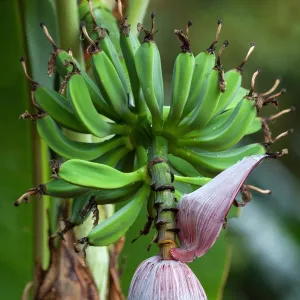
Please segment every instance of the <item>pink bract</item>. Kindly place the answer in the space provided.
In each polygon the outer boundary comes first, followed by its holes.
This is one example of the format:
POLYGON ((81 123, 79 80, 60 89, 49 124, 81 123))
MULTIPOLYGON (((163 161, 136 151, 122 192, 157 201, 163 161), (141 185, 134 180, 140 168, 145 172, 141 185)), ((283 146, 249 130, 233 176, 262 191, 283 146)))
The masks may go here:
POLYGON ((179 210, 177 216, 177 225, 180 230, 179 234, 180 248, 171 249, 171 254, 174 259, 184 262, 191 262, 196 258, 202 256, 212 247, 219 235, 228 212, 234 200, 242 185, 253 170, 266 156, 264 155, 254 155, 245 158, 229 168, 225 170, 204 186, 193 192, 182 197, 178 205, 179 210))
POLYGON ((154 256, 142 262, 137 269, 132 280, 129 291, 128 300, 206 300, 207 298, 205 293, 199 281, 190 268, 185 264, 179 261, 169 260, 164 260, 159 256, 154 256))

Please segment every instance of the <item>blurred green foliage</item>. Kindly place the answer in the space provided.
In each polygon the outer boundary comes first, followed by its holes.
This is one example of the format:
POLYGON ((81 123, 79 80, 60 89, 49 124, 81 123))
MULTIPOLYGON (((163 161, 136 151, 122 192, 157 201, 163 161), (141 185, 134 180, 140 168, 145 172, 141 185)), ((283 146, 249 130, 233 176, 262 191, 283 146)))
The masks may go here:
MULTIPOLYGON (((151 0, 149 10, 157 12, 157 26, 159 30, 156 40, 161 52, 167 98, 169 94, 173 64, 179 51, 179 44, 173 32, 175 28, 183 28, 188 20, 192 20, 191 39, 195 55, 209 46, 214 38, 217 20, 222 19, 224 24, 221 35, 221 40, 229 39, 230 45, 222 57, 222 61, 226 70, 236 67, 244 57, 251 41, 256 42, 256 49, 245 68, 243 85, 249 89, 251 74, 258 68, 264 70, 257 80, 257 91, 266 91, 278 77, 282 79, 282 86, 289 92, 279 99, 281 109, 297 105, 300 73, 299 39, 300 35, 300 6, 298 0, 282 0, 246 1, 229 0, 225 1, 209 0, 151 0)), ((251 181, 260 187, 272 189, 273 195, 261 197, 255 194, 252 202, 243 211, 241 218, 229 222, 230 237, 234 243, 233 262, 225 292, 224 299, 233 300, 263 299, 286 300, 300 299, 300 208, 298 179, 300 175, 298 164, 299 158, 300 134, 299 111, 279 119, 271 125, 274 136, 290 128, 294 128, 296 132, 272 145, 272 151, 289 148, 289 155, 282 157, 279 162, 270 161, 260 167, 253 175, 251 181)), ((33 264, 31 247, 32 241, 32 204, 15 209, 12 205, 13 201, 27 189, 33 185, 32 141, 31 126, 29 122, 18 120, 18 116, 29 108, 28 86, 22 72, 18 58, 25 53, 24 39, 26 30, 33 32, 32 37, 37 37, 40 33, 39 22, 44 20, 43 10, 32 13, 32 21, 22 28, 20 11, 25 8, 17 1, 2 0, 0 4, 2 42, 1 47, 2 66, 1 79, 1 141, 1 204, 0 233, 2 244, 0 250, 0 279, 3 299, 19 299, 22 289, 32 277, 33 264)), ((126 270, 122 278, 122 285, 128 286, 131 275, 141 260, 155 253, 155 245, 149 254, 145 250, 152 237, 143 237, 132 247, 130 243, 140 229, 137 225, 130 231, 123 256, 127 256, 127 260, 124 264, 126 270)), ((217 247, 208 254, 191 265, 201 280, 201 273, 212 278, 219 270, 220 261, 211 260, 217 247)), ((35 70, 44 74, 40 79, 44 84, 47 59, 50 49, 44 50, 37 40, 32 39, 31 59, 37 62, 35 70)), ((262 115, 275 114, 276 110, 271 106, 262 111, 262 115)), ((202 281, 203 286, 209 290, 212 281, 202 281)), ((252 138, 256 140, 264 141, 261 133, 252 138)), ((144 24, 149 25, 149 18, 146 17, 144 24)), ((222 243, 227 237, 223 236, 218 243, 222 243)), ((143 224, 143 215, 138 223, 143 224)), ((211 295, 210 300, 216 299, 211 295)))

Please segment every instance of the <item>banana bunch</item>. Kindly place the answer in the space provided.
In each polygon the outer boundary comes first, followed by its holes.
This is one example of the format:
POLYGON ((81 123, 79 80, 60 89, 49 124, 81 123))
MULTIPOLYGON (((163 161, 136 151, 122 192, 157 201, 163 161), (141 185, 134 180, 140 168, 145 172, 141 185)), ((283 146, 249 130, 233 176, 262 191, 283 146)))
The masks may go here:
MULTIPOLYGON (((16 201, 16 205, 28 200, 30 196, 40 194, 63 198, 73 198, 73 208, 63 233, 75 226, 80 225, 91 212, 97 213, 97 205, 127 201, 126 205, 110 218, 93 228, 89 234, 77 242, 85 245, 102 246, 116 242, 132 225, 143 207, 147 203, 149 218, 155 222, 156 227, 165 226, 160 219, 161 214, 175 209, 171 199, 168 206, 162 209, 156 209, 162 203, 154 199, 156 193, 168 188, 178 199, 183 194, 204 185, 221 172, 246 156, 266 153, 271 144, 291 131, 285 132, 272 139, 268 124, 278 117, 293 110, 288 109, 268 118, 258 116, 264 106, 270 103, 277 107, 277 99, 284 91, 273 94, 278 85, 278 79, 270 90, 264 93, 255 93, 255 81, 259 71, 254 73, 249 91, 242 87, 243 68, 255 46, 251 44, 249 51, 241 63, 234 69, 224 72, 220 57, 228 44, 226 40, 216 52, 222 25, 218 20, 216 38, 206 50, 194 56, 190 45, 189 32, 192 22, 188 22, 185 29, 173 31, 180 41, 181 49, 174 65, 170 106, 165 105, 163 78, 160 53, 155 41, 155 14, 151 13, 151 30, 138 23, 138 29, 145 34, 142 42, 132 33, 126 17, 122 13, 121 1, 117 1, 121 20, 118 35, 111 36, 110 29, 100 26, 91 0, 88 10, 82 8, 84 20, 81 25, 81 33, 85 39, 87 55, 93 75, 82 69, 70 51, 64 51, 55 44, 45 25, 40 24, 54 51, 48 63, 48 75, 57 74, 61 79, 61 87, 59 92, 45 87, 30 78, 23 57, 21 61, 25 74, 32 84, 32 101, 37 110, 36 114, 24 113, 21 117, 36 121, 38 134, 63 161, 53 167, 53 180, 29 190, 16 201), (259 131, 264 131, 264 141, 244 146, 237 146, 243 137, 259 131), (91 137, 89 143, 71 139, 70 131, 91 137), (153 170, 158 164, 163 162, 168 166, 159 178, 153 170), (171 173, 169 184, 156 186, 157 182, 171 173), (164 144, 154 145, 158 136, 164 144)), ((287 151, 274 153, 278 157, 287 151)))

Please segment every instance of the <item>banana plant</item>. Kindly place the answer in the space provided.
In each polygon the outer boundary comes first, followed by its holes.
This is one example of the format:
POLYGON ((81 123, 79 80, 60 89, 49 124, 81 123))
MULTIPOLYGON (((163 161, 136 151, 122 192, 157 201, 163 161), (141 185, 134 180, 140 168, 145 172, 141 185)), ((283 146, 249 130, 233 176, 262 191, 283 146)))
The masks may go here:
MULTIPOLYGON (((273 152, 270 148, 279 139, 288 134, 289 130, 273 138, 268 123, 294 109, 284 110, 270 117, 259 116, 263 107, 270 104, 278 107, 278 98, 285 90, 276 93, 278 81, 265 93, 256 92, 255 83, 260 71, 256 71, 252 77, 250 91, 242 87, 242 77, 244 68, 255 47, 253 42, 243 60, 233 69, 225 72, 221 61, 223 52, 230 43, 226 40, 218 47, 223 21, 217 21, 216 34, 208 48, 194 56, 188 32, 192 29, 192 22, 188 21, 184 28, 174 30, 180 49, 174 65, 170 105, 166 105, 162 67, 160 53, 155 41, 157 30, 155 26, 156 14, 151 12, 149 28, 141 23, 129 24, 137 17, 126 16, 121 0, 117 0, 114 14, 100 2, 89 0, 81 3, 78 9, 81 21, 78 33, 84 46, 76 45, 76 52, 71 49, 62 49, 53 38, 45 23, 41 24, 42 30, 53 49, 48 65, 48 74, 56 76, 59 86, 56 90, 42 85, 28 74, 25 58, 20 58, 23 70, 31 85, 32 103, 36 111, 22 113, 21 118, 35 121, 39 135, 56 155, 56 160, 51 162, 52 176, 50 180, 30 189, 14 202, 16 206, 28 201, 29 197, 46 195, 57 198, 72 199, 71 206, 63 214, 65 224, 50 240, 50 245, 63 244, 59 248, 62 254, 68 252, 74 238, 70 233, 93 215, 94 222, 87 234, 75 239, 75 252, 82 252, 82 258, 86 259, 86 249, 114 245, 117 254, 124 236, 143 213, 143 206, 147 207, 145 226, 140 232, 140 236, 148 234, 152 226, 156 232, 152 242, 158 245, 158 254, 141 263, 133 277, 129 290, 128 299, 207 299, 206 287, 201 283, 186 264, 207 253, 215 243, 221 231, 225 227, 228 214, 233 206, 242 207, 251 200, 251 189, 265 194, 270 192, 244 183, 256 166, 268 158, 278 158, 287 153, 286 149, 273 152), (104 205, 126 202, 124 206, 100 222, 99 217, 104 205), (264 142, 239 146, 244 137, 263 130, 264 142), (133 28, 137 28, 143 38, 138 39, 133 28), (85 52, 85 61, 80 56, 81 50, 85 52)), ((70 263, 86 280, 79 293, 85 296, 89 287, 92 299, 98 299, 95 274, 82 269, 83 259, 72 252, 70 263)), ((44 280, 35 286, 35 296, 40 299, 46 296, 52 284, 44 280)), ((115 282, 113 299, 122 299, 119 283, 115 282)), ((133 13, 133 7, 138 1, 129 2, 128 14, 133 13)), ((51 262, 64 256, 52 253, 51 262)), ((47 280, 52 272, 45 272, 47 280)), ((117 274, 117 267, 111 269, 117 274)))

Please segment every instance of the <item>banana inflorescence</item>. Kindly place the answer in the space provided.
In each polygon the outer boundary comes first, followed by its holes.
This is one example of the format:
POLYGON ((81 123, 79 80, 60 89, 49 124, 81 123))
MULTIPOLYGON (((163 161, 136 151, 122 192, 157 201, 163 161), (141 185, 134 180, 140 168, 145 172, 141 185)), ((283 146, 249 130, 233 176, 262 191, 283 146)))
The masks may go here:
MULTIPOLYGON (((101 27, 93 11, 92 1, 89 0, 89 11, 84 11, 81 32, 87 46, 87 55, 93 75, 89 76, 72 56, 72 52, 60 49, 52 39, 45 25, 41 25, 54 50, 48 65, 49 75, 57 74, 63 83, 59 92, 42 86, 29 77, 23 58, 21 59, 25 74, 32 83, 32 101, 37 110, 36 114, 24 113, 21 117, 36 121, 39 135, 64 162, 55 168, 52 180, 28 191, 16 201, 16 206, 36 194, 67 198, 73 198, 73 210, 62 234, 76 225, 80 225, 91 212, 96 210, 97 205, 129 201, 126 205, 107 220, 95 226, 87 236, 77 241, 85 246, 103 246, 116 242, 134 222, 144 204, 148 203, 148 219, 155 224, 158 234, 155 240, 162 249, 176 247, 177 228, 174 224, 176 209, 174 198, 205 184, 218 174, 246 156, 270 152, 269 147, 290 130, 272 138, 269 128, 270 121, 294 109, 288 109, 267 118, 258 116, 264 105, 271 104, 277 106, 277 99, 284 91, 273 94, 278 85, 279 81, 266 93, 255 93, 255 80, 260 71, 254 72, 250 90, 241 87, 243 68, 254 48, 252 43, 245 58, 237 68, 224 72, 220 56, 229 43, 225 41, 216 53, 222 22, 218 20, 216 36, 212 44, 204 51, 194 56, 189 38, 189 33, 192 22, 187 23, 185 30, 174 30, 181 44, 181 51, 175 61, 172 82, 170 106, 165 105, 163 79, 160 54, 155 41, 155 14, 151 13, 151 30, 138 23, 138 29, 146 35, 141 43, 133 33, 127 19, 122 13, 121 1, 117 1, 120 17, 119 31, 112 35, 109 29, 101 27), (243 137, 262 130, 265 138, 259 143, 237 146, 243 137), (71 139, 69 131, 91 136, 91 143, 71 139)), ((277 157, 285 154, 285 150, 272 155, 277 157)))

